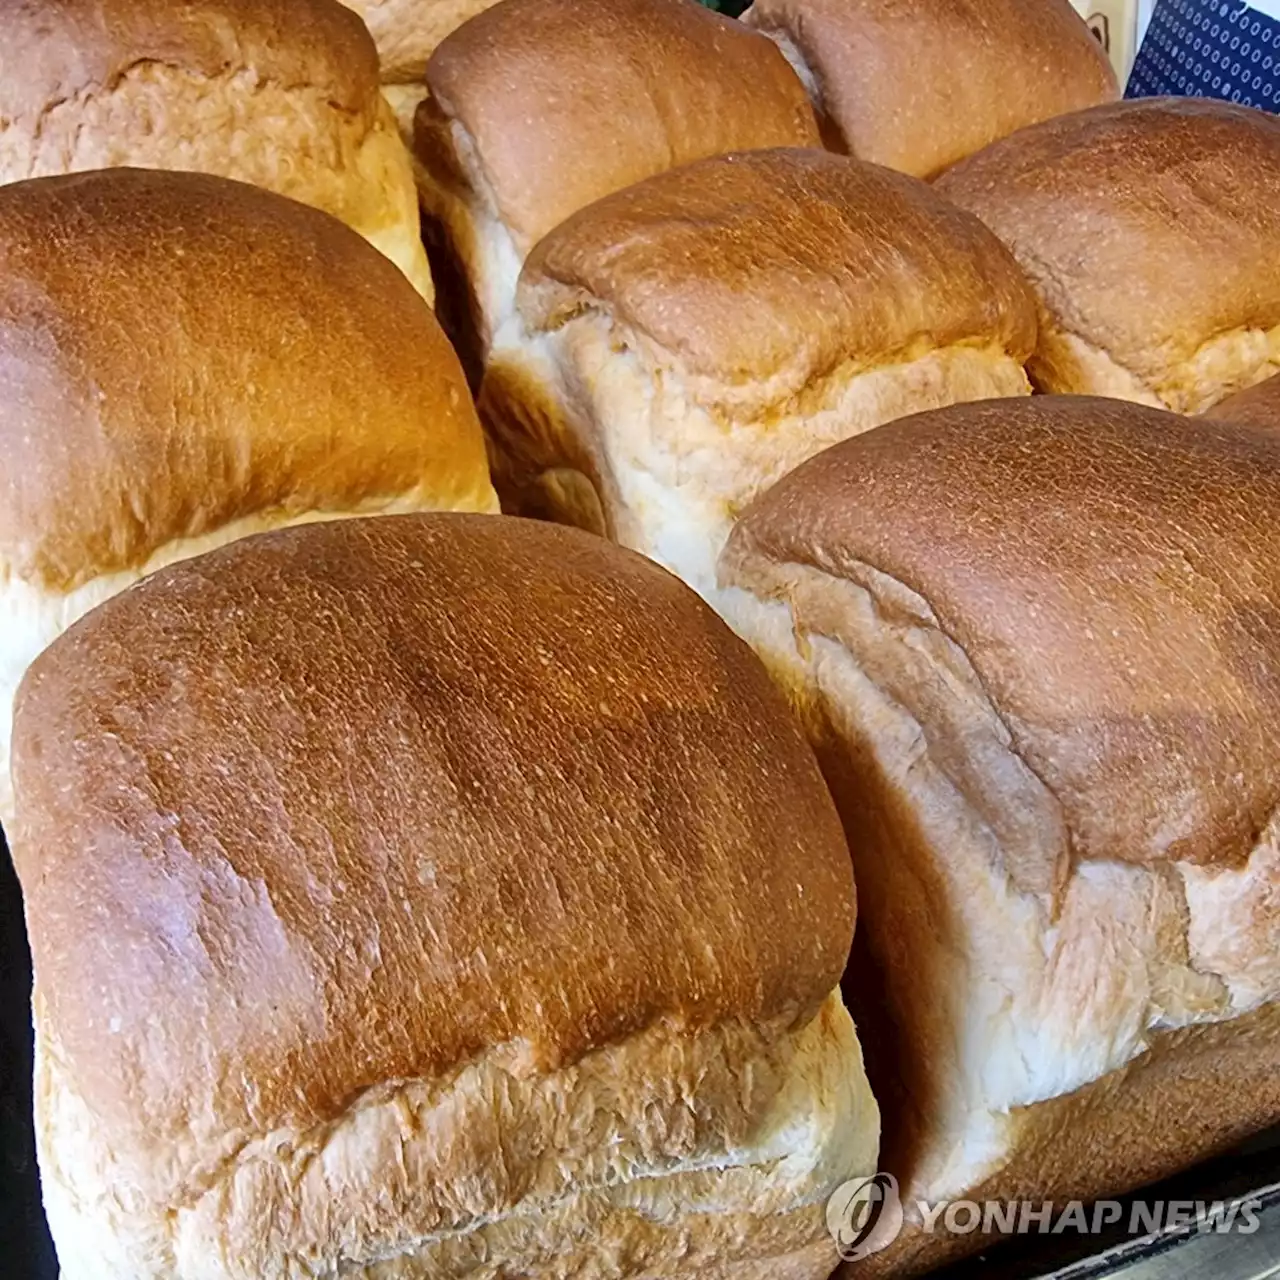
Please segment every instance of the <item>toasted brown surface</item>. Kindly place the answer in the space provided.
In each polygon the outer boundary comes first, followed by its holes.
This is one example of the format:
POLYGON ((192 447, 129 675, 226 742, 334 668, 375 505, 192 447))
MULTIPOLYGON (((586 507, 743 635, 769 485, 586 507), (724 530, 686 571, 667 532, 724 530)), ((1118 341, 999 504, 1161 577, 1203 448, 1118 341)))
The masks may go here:
POLYGON ((241 184, 201 175, 117 170, 0 187, 0 568, 5 574, 63 591, 101 574, 138 567, 170 541, 201 536, 242 517, 342 513, 402 498, 424 505, 483 507, 490 501, 483 439, 460 367, 432 314, 396 268, 338 221, 300 204, 241 184))
MULTIPOLYGON (((1189 362, 1204 345, 1247 329, 1263 336, 1280 323, 1280 117, 1206 100, 1151 99, 1119 103, 1044 122, 997 143, 943 175, 936 185, 939 192, 980 216, 1014 251, 1036 288, 1043 308, 1041 381, 1046 390, 1074 391, 1090 389, 1056 374, 1043 342, 1045 334, 1073 335, 1172 406, 1197 410, 1235 388, 1214 393, 1212 370, 1196 371, 1189 362)), ((1246 386, 1264 352, 1240 373, 1246 386)))
POLYGON ((376 98, 378 78, 376 49, 363 25, 349 9, 335 0, 191 0, 176 8, 169 0, 0 0, 0 24, 5 36, 0 51, 0 116, 7 131, 28 129, 57 104, 113 87, 123 74, 146 62, 212 79, 253 67, 261 78, 291 87, 312 86, 323 89, 343 112, 369 112, 376 98))
POLYGON ((571 214, 596 199, 679 164, 730 151, 789 145, 818 145, 817 127, 803 87, 773 43, 690 0, 639 0, 615 7, 590 0, 502 0, 444 40, 431 59, 426 76, 433 98, 420 109, 420 128, 430 135, 432 114, 466 131, 471 182, 482 185, 522 252, 571 214))
POLYGON ((23 885, 45 1038, 117 1159, 164 1184, 181 1143, 211 1153, 250 1135, 324 1124, 374 1085, 440 1081, 492 1049, 516 1076, 558 1068, 651 1027, 664 1034, 807 1020, 836 984, 848 952, 854 917, 850 862, 835 812, 801 732, 751 652, 688 590, 650 562, 575 531, 510 519, 431 515, 315 524, 252 538, 156 574, 93 612, 35 661, 16 707, 14 861, 23 885))
POLYGON ((585 209, 544 239, 530 256, 521 278, 519 304, 528 324, 536 328, 554 328, 585 308, 601 308, 691 374, 731 383, 777 379, 794 390, 846 363, 855 369, 922 356, 934 348, 962 343, 997 346, 1022 359, 1035 341, 1034 305, 1015 261, 977 220, 955 209, 913 178, 816 150, 779 149, 709 159, 650 179, 585 209))
POLYGON ((374 38, 380 58, 383 83, 404 84, 420 82, 424 77, 430 55, 446 36, 492 4, 495 0, 342 0, 362 17, 374 38))
POLYGON ((1280 373, 1222 401, 1210 410, 1208 416, 1216 419, 1235 422, 1259 428, 1280 431, 1280 373))
POLYGON ((1276 1076, 1276 759, 1270 732, 1278 689, 1275 546, 1257 523, 1280 487, 1280 447, 1264 434, 1106 400, 1039 398, 956 407, 892 423, 829 450, 792 473, 743 516, 720 563, 743 633, 752 635, 802 709, 854 853, 861 921, 846 988, 886 1120, 880 1166, 899 1178, 909 1225, 893 1246, 849 1274, 906 1278, 993 1243, 990 1237, 921 1231, 916 1201, 1091 1201, 1167 1175, 1280 1120, 1276 1076))
POLYGON ((1272 727, 1280 708, 1277 608, 1280 604, 1280 536, 1262 515, 1280 504, 1280 441, 1265 434, 1106 400, 1038 397, 958 406, 901 420, 834 447, 793 472, 754 505, 740 521, 722 560, 722 576, 735 582, 755 560, 810 566, 839 577, 855 565, 868 565, 918 593, 971 664, 1022 759, 1062 808, 1073 859, 1242 865, 1275 807, 1280 763, 1272 727))
POLYGON ((788 45, 809 77, 825 133, 836 150, 926 178, 1020 127, 1118 98, 1119 88, 1106 54, 1067 0, 755 0, 743 21, 788 45))

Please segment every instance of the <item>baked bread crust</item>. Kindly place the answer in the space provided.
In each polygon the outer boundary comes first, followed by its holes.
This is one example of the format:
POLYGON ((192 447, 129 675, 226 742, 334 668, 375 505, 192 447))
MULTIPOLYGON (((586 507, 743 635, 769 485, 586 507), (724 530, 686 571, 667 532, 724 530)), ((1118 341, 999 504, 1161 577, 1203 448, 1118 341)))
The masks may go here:
POLYGON ((827 144, 831 149, 927 179, 1002 137, 1041 120, 1118 99, 1121 91, 1110 63, 1097 40, 1067 0, 756 0, 742 20, 776 41, 809 89, 827 144))
POLYGON ((803 87, 773 43, 691 0, 641 0, 615 7, 588 0, 503 0, 449 36, 432 55, 426 74, 429 96, 417 107, 413 150, 428 235, 456 281, 453 294, 441 299, 454 318, 450 332, 475 370, 482 367, 502 328, 513 321, 516 283, 523 260, 538 239, 591 202, 672 167, 730 151, 779 146, 818 146, 818 129, 803 87), (609 120, 609 144, 601 146, 600 121, 609 120))
POLYGON ((1267 430, 1280 430, 1280 373, 1217 403, 1207 414, 1213 418, 1248 425, 1267 430))
POLYGON ((656 176, 583 209, 538 243, 525 266, 517 295, 523 326, 491 354, 479 400, 493 443, 495 482, 508 507, 577 523, 654 557, 709 597, 714 590, 715 560, 735 515, 768 486, 822 448, 898 416, 957 401, 1028 393, 1023 364, 1035 342, 1034 302, 1015 260, 987 229, 912 178, 815 149, 791 148, 715 157, 656 176))
POLYGON ((430 509, 497 510, 481 427, 458 360, 429 309, 393 265, 329 215, 254 187, 201 174, 115 169, 0 187, 0 611, 0 818, 10 814, 8 755, 11 699, 27 664, 77 617, 158 567, 244 535, 285 524, 365 513, 430 509))
POLYGON ((85 618, 34 663, 17 702, 14 770, 19 812, 13 843, 35 957, 40 1155, 60 1257, 74 1276, 285 1278, 306 1262, 319 1275, 461 1277, 481 1264, 541 1276, 569 1275, 586 1250, 619 1275, 695 1275, 709 1265, 806 1253, 814 1280, 834 1266, 821 1206, 836 1183, 873 1164, 878 1126, 848 1016, 834 993, 853 935, 854 900, 847 846, 815 762, 782 699, 747 649, 680 583, 642 559, 571 530, 506 519, 438 514, 316 524, 246 540, 155 575, 85 618))
POLYGON ((1028 369, 1039 388, 1051 392, 1104 395, 1199 414, 1222 398, 1280 371, 1280 176, 1280 119, 1267 113, 1202 99, 1143 99, 1114 104, 1035 125, 995 144, 944 174, 935 185, 943 195, 982 218, 1014 251, 1037 292, 1041 313, 1039 345, 1028 369))
POLYGON ((383 84, 400 86, 419 85, 424 81, 429 57, 447 36, 493 4, 496 0, 342 0, 359 15, 373 36, 378 51, 383 84))

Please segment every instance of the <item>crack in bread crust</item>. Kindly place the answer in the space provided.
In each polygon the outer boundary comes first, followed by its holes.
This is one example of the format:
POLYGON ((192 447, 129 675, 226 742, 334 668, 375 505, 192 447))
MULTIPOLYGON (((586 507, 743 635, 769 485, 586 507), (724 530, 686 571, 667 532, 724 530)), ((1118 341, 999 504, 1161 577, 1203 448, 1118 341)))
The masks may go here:
POLYGON ((307 1277, 452 1277, 508 1274, 508 1267, 549 1277, 588 1274, 604 1239, 627 1262, 608 1274, 680 1275, 734 1256, 747 1260, 808 1249, 824 1238, 822 1205, 835 1184, 874 1167, 876 1108, 864 1081, 851 1020, 835 992, 813 1020, 796 1030, 728 1025, 690 1038, 659 1027, 550 1076, 537 1075, 518 1045, 503 1046, 439 1084, 409 1081, 380 1086, 320 1130, 243 1137, 218 1160, 188 1175, 176 1201, 157 1206, 95 1142, 82 1105, 61 1077, 57 1047, 42 1036, 38 1051, 37 1088, 41 1157, 60 1242, 81 1241, 85 1254, 62 1258, 67 1280, 234 1277, 243 1280, 307 1277))
POLYGON ((480 394, 480 408, 495 445, 495 481, 520 508, 586 526, 658 561, 705 595, 714 590, 714 563, 740 510, 771 484, 826 447, 902 415, 960 401, 1028 394, 1029 386, 1021 366, 999 347, 964 344, 912 354, 899 363, 864 371, 851 361, 787 401, 774 401, 769 385, 753 384, 740 389, 740 403, 729 407, 643 349, 630 331, 615 327, 601 309, 593 308, 552 334, 529 335, 523 345, 495 348, 480 394), (581 484, 561 485, 566 468, 579 474, 594 492, 594 502, 581 484), (553 487, 542 482, 549 472, 558 483, 553 487))
MULTIPOLYGON (((867 600, 870 590, 808 567, 742 559, 726 571, 719 603, 732 625, 762 652, 799 698, 818 701, 818 717, 842 743, 861 742, 877 755, 896 752, 899 733, 888 727, 897 720, 921 754, 883 756, 886 785, 917 795, 913 805, 924 814, 916 856, 951 883, 946 895, 958 912, 959 949, 988 974, 1021 973, 998 1012, 999 1019, 1021 1017, 1033 1039, 1045 1033, 1097 1062, 1076 1062, 1059 1080, 1052 1062, 1022 1055, 1030 1074, 1021 1085, 1011 1080, 1003 1094, 984 1086, 977 1096, 998 1107, 1031 1105, 1090 1083, 1142 1053, 1152 1030, 1227 1021, 1280 996, 1280 971, 1266 990, 1243 985, 1237 975, 1205 968, 1207 957, 1178 922, 1195 919, 1200 903, 1194 893, 1189 902, 1154 871, 1109 864, 1077 864, 1059 892, 1056 914, 1034 884, 1022 883, 988 819, 972 807, 982 779, 951 775, 933 756, 928 732, 920 722, 920 673, 907 665, 894 672, 864 666, 875 644, 884 662, 911 646, 927 654, 930 643, 880 631, 867 600), (795 649, 793 628, 806 636, 813 654, 806 662, 795 649), (982 922, 987 910, 1007 917, 998 930, 982 922), (1080 1000, 1091 1009, 1094 1025, 1082 1025, 1080 1000), (1116 931, 1091 915, 1110 912, 1116 931), (1097 1034, 1095 1048, 1085 1052, 1085 1042, 1097 1034)), ((979 684, 947 695, 966 698, 970 745, 984 718, 993 728, 998 722, 979 684)), ((986 788, 1003 797, 1007 808, 1029 809, 1034 801, 1014 788, 1009 771, 994 760, 986 788)), ((1270 839, 1253 851, 1254 894, 1265 890, 1264 868, 1276 855, 1270 839)), ((875 901, 875 859, 859 873, 860 889, 875 901)), ((871 906, 863 914, 864 936, 885 928, 871 906)), ((846 566, 871 582, 870 565, 846 566)), ((979 1064, 990 1046, 975 1042, 979 1064)))
POLYGON ((273 80, 248 67, 211 77, 155 58, 137 58, 105 84, 96 84, 47 103, 37 115, 0 122, 0 179, 9 182, 119 166, 195 170, 250 183, 324 210, 352 227, 387 255, 428 299, 431 295, 430 273, 419 238, 416 199, 409 156, 399 137, 391 109, 377 94, 361 109, 343 103, 323 86, 273 80))

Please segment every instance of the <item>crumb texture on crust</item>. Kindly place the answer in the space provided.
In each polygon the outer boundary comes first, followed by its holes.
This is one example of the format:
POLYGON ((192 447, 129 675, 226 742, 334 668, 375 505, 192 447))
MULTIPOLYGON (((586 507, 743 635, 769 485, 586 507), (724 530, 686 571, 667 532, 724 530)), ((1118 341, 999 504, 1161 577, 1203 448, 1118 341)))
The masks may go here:
MULTIPOLYGON (((327 1199, 364 1157, 394 1178, 414 1119, 403 1107, 381 1107, 403 1082, 423 1082, 419 1106, 489 1054, 528 1085, 579 1069, 589 1054, 636 1045, 635 1069, 655 1071, 654 1089, 626 1088, 624 1105, 675 1107, 653 1130, 702 1167, 689 1128, 747 1148, 762 1135, 730 1107, 765 1106, 787 1073, 767 1064, 813 1022, 841 976, 853 931, 854 895, 847 846, 815 761, 779 694, 748 650, 687 588, 646 560, 570 529, 479 516, 434 515, 320 523, 245 540, 155 574, 85 617, 32 664, 15 708, 13 852, 30 920, 42 1039, 60 1075, 57 1094, 92 1113, 96 1155, 59 1141, 49 1158, 95 1169, 109 1153, 111 1194, 149 1240, 223 1167, 268 1199, 282 1195, 271 1160, 324 1183, 300 1237, 323 1251, 351 1224, 327 1199), (380 1105, 330 1150, 335 1166, 251 1147, 277 1133, 327 1135, 361 1096, 380 1105), (695 1085, 677 1086, 702 1035, 731 1077, 699 1128, 695 1085), (672 1048, 645 1053, 647 1034, 672 1048)), ((851 1030, 830 1012, 817 1033, 839 1062, 816 1072, 796 1062, 797 1102, 778 1123, 793 1123, 820 1080, 839 1082, 835 1122, 872 1132, 851 1030)), ((517 1172, 526 1153, 515 1138, 504 1166, 516 1189, 556 1176, 557 1162, 517 1172)), ((438 1226, 454 1210, 442 1205, 398 1224, 370 1224, 371 1237, 438 1226)), ((451 1138, 431 1123, 422 1141, 440 1142, 465 1163, 479 1119, 451 1138)), ((247 1231, 264 1230, 232 1190, 208 1212, 248 1213, 247 1231)), ((584 1119, 583 1160, 611 1145, 584 1119)), ((496 1082, 481 1088, 485 1107, 522 1088, 496 1082)))
POLYGON ((1230 394, 1268 379, 1280 366, 1280 324, 1270 330, 1241 327, 1209 338, 1185 360, 1149 383, 1079 335, 1059 330, 1050 316, 1043 317, 1036 351, 1027 364, 1028 372, 1038 390, 1047 393, 1100 395, 1188 414, 1205 413, 1230 394))
POLYGON ((275 1129, 195 1168, 168 1215, 130 1205, 129 1180, 94 1134, 93 1120, 64 1078, 55 1043, 43 1036, 36 1055, 41 1166, 61 1263, 68 1280, 268 1280, 338 1276, 361 1280, 455 1280, 514 1272, 548 1278, 576 1276, 587 1266, 609 1276, 702 1276, 710 1265, 748 1265, 796 1252, 809 1255, 796 1280, 825 1280, 837 1260, 824 1225, 824 1200, 841 1181, 875 1169, 878 1112, 863 1075, 853 1024, 835 992, 812 1021, 794 1031, 733 1023, 691 1036, 656 1027, 549 1075, 530 1070, 527 1045, 502 1045, 439 1082, 406 1081, 371 1090, 326 1124, 308 1132, 275 1129))
POLYGON ((1067 0, 755 0, 743 21, 776 40, 805 82, 819 114, 829 147, 926 179, 969 155, 1024 126, 1117 99, 1121 93, 1106 53, 1067 0))
POLYGON ((672 167, 717 154, 768 147, 818 145, 817 125, 803 87, 773 43, 733 21, 688 0, 631 0, 623 6, 602 6, 591 0, 509 0, 482 13, 443 42, 428 63, 427 83, 438 110, 468 138, 467 172, 477 194, 489 193, 493 212, 511 233, 523 257, 545 233, 591 202, 672 167), (599 146, 600 121, 610 120, 609 146, 599 146))
POLYGON ((0 59, 0 183, 120 166, 201 171, 249 182, 322 209, 347 223, 389 255, 428 299, 431 295, 430 273, 420 246, 411 165, 390 112, 379 96, 376 51, 360 20, 335 0, 200 0, 177 11, 149 0, 56 0, 36 6, 5 0, 0 5, 6 44, 0 59))
POLYGON ((1280 369, 1280 185, 1280 120, 1266 113, 1204 100, 1149 99, 1113 104, 1035 125, 991 146, 945 173, 935 185, 944 196, 981 217, 1013 250, 1036 290, 1041 310, 1041 345, 1033 366, 1043 391, 1120 396, 1194 413, 1280 369))
POLYGON ((506 508, 578 525, 657 560, 714 602, 715 563, 737 515, 757 496, 803 461, 835 443, 903 415, 964 401, 1030 393, 1022 365, 1000 348, 950 346, 864 372, 851 361, 790 404, 766 409, 741 402, 728 414, 721 405, 701 403, 682 379, 658 376, 639 352, 620 347, 617 330, 600 314, 588 313, 520 348, 495 348, 481 388, 480 405, 493 445, 494 478, 506 508))

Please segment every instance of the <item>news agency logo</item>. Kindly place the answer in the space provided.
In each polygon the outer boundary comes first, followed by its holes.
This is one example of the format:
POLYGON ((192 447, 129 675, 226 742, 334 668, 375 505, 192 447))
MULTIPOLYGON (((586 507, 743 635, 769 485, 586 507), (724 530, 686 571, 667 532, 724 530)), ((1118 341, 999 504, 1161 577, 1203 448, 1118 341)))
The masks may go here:
POLYGON ((897 1180, 892 1174, 878 1173, 872 1177, 843 1183, 829 1199, 826 1211, 827 1225, 842 1260, 849 1262, 860 1261, 889 1247, 902 1231, 904 1219, 897 1180))
MULTIPOLYGON (((914 1202, 914 1220, 925 1234, 967 1235, 980 1231, 987 1235, 1097 1235, 1109 1230, 1126 1230, 1131 1237, 1201 1233, 1252 1235, 1260 1229, 1262 1201, 1135 1201, 1125 1205, 1117 1201, 1082 1202, 974 1201, 914 1202)), ((902 1232, 906 1216, 895 1177, 880 1172, 872 1177, 843 1183, 829 1199, 826 1210, 827 1226, 843 1261, 858 1262, 890 1247, 902 1232)))

